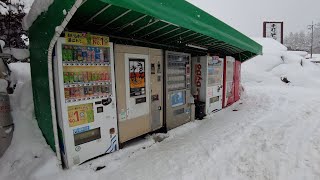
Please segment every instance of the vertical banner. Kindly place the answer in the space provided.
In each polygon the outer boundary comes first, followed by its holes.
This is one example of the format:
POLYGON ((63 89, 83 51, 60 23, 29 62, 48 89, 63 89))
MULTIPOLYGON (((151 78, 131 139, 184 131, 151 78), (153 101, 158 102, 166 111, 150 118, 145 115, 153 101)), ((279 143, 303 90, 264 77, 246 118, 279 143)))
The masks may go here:
POLYGON ((283 22, 264 22, 263 25, 263 37, 272 38, 276 40, 282 44, 283 44, 283 22))
POLYGON ((130 97, 145 95, 146 94, 145 89, 146 87, 145 82, 146 84, 145 77, 145 60, 143 59, 129 59, 129 68, 130 74, 129 72, 130 88, 130 97))

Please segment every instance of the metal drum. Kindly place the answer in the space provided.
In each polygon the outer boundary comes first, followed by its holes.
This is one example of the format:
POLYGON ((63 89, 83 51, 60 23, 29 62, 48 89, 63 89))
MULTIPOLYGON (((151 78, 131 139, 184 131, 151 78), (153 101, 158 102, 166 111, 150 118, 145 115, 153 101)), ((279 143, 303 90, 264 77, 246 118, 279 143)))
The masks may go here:
POLYGON ((10 146, 13 134, 14 127, 12 117, 10 111, 10 105, 9 98, 8 94, 4 93, 0 93, 0 157, 2 157, 2 156, 9 146, 10 146))

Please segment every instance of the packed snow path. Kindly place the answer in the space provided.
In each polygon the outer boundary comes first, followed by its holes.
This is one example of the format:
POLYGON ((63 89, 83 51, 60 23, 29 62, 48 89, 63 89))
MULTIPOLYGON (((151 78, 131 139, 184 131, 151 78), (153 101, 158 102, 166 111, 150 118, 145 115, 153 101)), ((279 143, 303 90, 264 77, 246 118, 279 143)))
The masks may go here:
MULTIPOLYGON (((276 86, 247 86, 247 92, 248 96, 244 97, 242 104, 237 104, 227 109, 215 114, 209 119, 188 124, 169 133, 170 137, 159 143, 147 145, 142 148, 131 153, 129 148, 81 166, 73 170, 72 175, 82 172, 81 178, 92 177, 99 179, 172 179, 176 180, 181 179, 251 179, 255 180, 262 179, 288 179, 292 180, 311 179, 320 179, 320 121, 319 117, 320 107, 320 99, 316 90, 284 85, 282 87, 276 86), (107 166, 98 172, 93 171, 99 166, 107 166)), ((66 178, 61 173, 61 179, 66 178)))

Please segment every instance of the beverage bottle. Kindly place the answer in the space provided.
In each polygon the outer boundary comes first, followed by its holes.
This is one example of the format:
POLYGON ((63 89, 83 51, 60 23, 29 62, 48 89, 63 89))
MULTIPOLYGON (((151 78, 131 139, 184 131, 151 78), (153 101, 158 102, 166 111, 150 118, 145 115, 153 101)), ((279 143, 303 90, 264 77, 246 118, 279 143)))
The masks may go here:
POLYGON ((100 80, 103 81, 107 80, 106 79, 105 73, 102 71, 100 76, 101 76, 100 80))
POLYGON ((109 56, 110 56, 109 52, 109 48, 107 48, 105 52, 104 58, 104 62, 107 63, 109 63, 109 56))
POLYGON ((100 81, 100 73, 98 72, 96 72, 96 81, 100 81))
POLYGON ((93 95, 96 96, 97 96, 97 86, 93 86, 93 95))
POLYGON ((77 48, 77 59, 78 61, 82 61, 83 59, 82 55, 82 51, 81 47, 77 47, 76 50, 77 48))
POLYGON ((90 47, 87 47, 87 62, 92 62, 91 49, 90 47))
POLYGON ((89 86, 88 89, 88 93, 90 97, 93 95, 93 86, 89 86))
POLYGON ((72 72, 69 72, 69 81, 70 83, 74 83, 74 74, 76 73, 72 72))
POLYGON ((88 82, 91 82, 92 80, 92 75, 91 71, 88 71, 87 74, 88 78, 88 82))
POLYGON ((84 95, 85 97, 89 97, 89 89, 86 85, 84 88, 84 95))
POLYGON ((81 83, 85 82, 84 81, 83 73, 81 72, 78 73, 79 78, 79 82, 81 83))
POLYGON ((69 88, 70 90, 70 98, 75 98, 75 88, 69 88))
POLYGON ((86 72, 81 73, 83 74, 83 82, 87 83, 88 81, 88 73, 86 72))
POLYGON ((62 46, 62 61, 68 61, 67 50, 67 46, 62 46))
POLYGON ((69 83, 69 72, 64 72, 64 77, 63 75, 64 83, 69 83))
POLYGON ((91 58, 91 62, 95 62, 96 61, 95 58, 95 51, 93 47, 89 48, 92 50, 90 50, 91 58))
POLYGON ((79 87, 80 94, 79 92, 80 96, 80 98, 84 98, 85 96, 84 91, 84 87, 79 87))
POLYGON ((68 52, 67 50, 68 57, 68 61, 73 61, 74 60, 73 55, 73 50, 72 46, 68 46, 68 52))
POLYGON ((73 88, 75 89, 75 96, 76 98, 80 98, 80 88, 78 87, 73 88))
POLYGON ((100 96, 101 94, 101 86, 97 85, 99 86, 96 86, 96 92, 97 96, 100 96))
POLYGON ((71 61, 77 61, 78 55, 77 47, 75 46, 72 47, 73 55, 73 60, 71 61))
POLYGON ((94 48, 95 54, 95 62, 100 62, 100 52, 99 48, 94 48))
POLYGON ((65 99, 70 99, 70 89, 68 88, 64 88, 65 94, 65 99))
POLYGON ((74 80, 73 78, 74 82, 74 83, 78 83, 79 81, 79 76, 78 72, 75 72, 74 75, 74 80))
POLYGON ((87 62, 87 57, 88 57, 87 53, 87 49, 84 47, 82 47, 82 56, 83 62, 87 62))
POLYGON ((104 52, 102 48, 98 48, 100 49, 100 62, 103 63, 104 61, 104 52))

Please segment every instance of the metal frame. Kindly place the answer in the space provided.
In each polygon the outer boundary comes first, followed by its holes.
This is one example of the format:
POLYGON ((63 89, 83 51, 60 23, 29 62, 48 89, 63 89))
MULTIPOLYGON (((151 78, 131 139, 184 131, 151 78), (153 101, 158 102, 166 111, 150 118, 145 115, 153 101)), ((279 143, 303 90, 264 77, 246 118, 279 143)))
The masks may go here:
POLYGON ((165 28, 171 25, 172 24, 166 24, 166 25, 162 27, 152 31, 140 37, 141 38, 142 38, 151 34, 165 28))
POLYGON ((102 9, 94 15, 88 20, 84 23, 86 25, 87 24, 99 15, 112 6, 113 5, 109 4, 107 6, 102 9))
POLYGON ((132 9, 131 11, 130 9, 126 11, 117 17, 115 18, 111 21, 106 24, 98 29, 99 30, 101 30, 108 26, 110 24, 114 22, 122 17, 132 11, 132 9))

